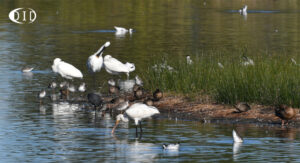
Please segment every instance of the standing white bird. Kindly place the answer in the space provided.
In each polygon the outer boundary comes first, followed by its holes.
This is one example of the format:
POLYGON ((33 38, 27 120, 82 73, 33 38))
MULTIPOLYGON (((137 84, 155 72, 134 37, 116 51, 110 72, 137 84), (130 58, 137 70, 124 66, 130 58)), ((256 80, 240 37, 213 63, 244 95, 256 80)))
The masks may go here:
POLYGON ((77 69, 77 68, 70 64, 63 61, 60 58, 56 58, 56 60, 55 58, 52 66, 52 70, 56 73, 59 73, 62 77, 68 79, 79 78, 83 78, 83 76, 80 70, 77 69))
POLYGON ((101 46, 97 52, 90 56, 89 57, 87 62, 87 66, 89 71, 95 73, 95 72, 99 72, 101 69, 103 65, 103 59, 102 55, 106 47, 110 46, 110 42, 108 41, 103 45, 101 46))
POLYGON ((124 64, 118 60, 109 55, 106 55, 104 58, 104 65, 107 72, 111 74, 118 75, 120 73, 126 73, 127 77, 129 77, 129 73, 135 70, 135 65, 132 63, 127 62, 124 64))
POLYGON ((82 83, 78 88, 79 91, 81 92, 85 92, 86 90, 85 83, 82 83))
POLYGON ((116 30, 116 34, 124 34, 128 32, 129 32, 131 35, 133 31, 132 27, 131 29, 130 27, 128 31, 126 28, 114 26, 115 30, 116 30))
POLYGON ((243 141, 243 139, 237 134, 235 130, 232 131, 232 132, 234 143, 242 143, 243 141))
POLYGON ((160 113, 158 109, 157 108, 152 106, 148 106, 142 103, 136 103, 132 105, 124 112, 126 113, 117 115, 116 120, 115 126, 113 128, 111 133, 113 134, 116 128, 120 121, 128 122, 129 121, 128 117, 129 117, 134 120, 136 127, 136 137, 137 135, 138 125, 140 125, 140 131, 142 134, 142 127, 141 120, 147 118, 148 118, 156 114, 158 114, 160 113))
POLYGON ((138 86, 143 86, 143 82, 139 76, 137 74, 135 77, 135 81, 138 86))
POLYGON ((42 103, 42 99, 46 97, 46 91, 45 90, 41 90, 43 91, 39 92, 39 96, 38 96, 40 100, 40 105, 42 103))

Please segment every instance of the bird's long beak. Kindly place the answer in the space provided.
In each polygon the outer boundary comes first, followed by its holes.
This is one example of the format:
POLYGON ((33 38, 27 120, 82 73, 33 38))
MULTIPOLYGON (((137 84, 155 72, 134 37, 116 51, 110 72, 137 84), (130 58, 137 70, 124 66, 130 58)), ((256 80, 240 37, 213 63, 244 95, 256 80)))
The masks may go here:
POLYGON ((118 125, 120 121, 121 120, 116 120, 115 126, 113 128, 111 132, 111 134, 114 134, 114 132, 118 125))

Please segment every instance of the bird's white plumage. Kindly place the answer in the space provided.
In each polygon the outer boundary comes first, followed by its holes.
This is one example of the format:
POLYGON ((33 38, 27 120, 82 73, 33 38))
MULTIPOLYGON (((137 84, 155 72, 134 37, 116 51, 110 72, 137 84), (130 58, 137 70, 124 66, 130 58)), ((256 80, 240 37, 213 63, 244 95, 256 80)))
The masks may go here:
POLYGON ((79 91, 81 92, 85 92, 86 90, 85 83, 82 83, 78 88, 79 91))
POLYGON ((240 8, 239 13, 243 15, 247 15, 247 5, 245 5, 241 10, 240 8))
POLYGON ((136 75, 135 80, 136 84, 140 86, 143 86, 143 80, 142 82, 141 77, 140 79, 138 75, 136 75))
POLYGON ((187 56, 186 58, 187 62, 187 64, 191 65, 193 62, 190 57, 191 56, 187 56))
POLYGON ((77 68, 72 65, 61 60, 60 58, 56 58, 55 60, 54 58, 54 62, 52 66, 52 70, 56 73, 58 73, 64 78, 68 79, 79 78, 83 78, 83 76, 80 70, 77 69, 77 68))
POLYGON ((88 58, 87 65, 90 72, 99 72, 103 66, 103 58, 102 56, 104 49, 110 45, 110 42, 109 41, 107 42, 99 48, 99 50, 88 58))
POLYGON ((46 96, 46 92, 47 91, 43 90, 39 93, 39 98, 44 98, 46 96))
POLYGON ((109 79, 111 80, 108 80, 108 84, 111 86, 115 86, 116 84, 116 83, 113 79, 109 79))
POLYGON ((132 63, 128 63, 128 62, 124 64, 118 60, 109 55, 106 55, 104 58, 104 64, 105 68, 108 73, 113 74, 126 73, 128 77, 129 75, 129 73, 135 70, 135 65, 132 63))
POLYGON ((180 144, 178 143, 174 144, 168 144, 170 145, 163 144, 163 149, 168 150, 179 150, 180 144))
POLYGON ((129 117, 135 120, 135 124, 138 125, 138 121, 139 121, 145 118, 148 118, 156 114, 158 114, 160 113, 158 109, 157 108, 153 106, 149 106, 145 104, 141 103, 136 103, 132 105, 124 112, 129 116, 129 117))
POLYGON ((242 143, 243 141, 243 139, 237 134, 235 130, 233 130, 232 133, 234 142, 237 143, 242 143))

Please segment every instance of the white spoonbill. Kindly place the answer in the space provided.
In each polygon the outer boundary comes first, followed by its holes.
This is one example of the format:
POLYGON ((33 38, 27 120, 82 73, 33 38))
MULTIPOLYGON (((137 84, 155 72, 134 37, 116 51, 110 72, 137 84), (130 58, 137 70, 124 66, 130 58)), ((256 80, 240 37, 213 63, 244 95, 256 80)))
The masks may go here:
POLYGON ((110 46, 110 42, 108 40, 105 44, 100 47, 98 51, 89 57, 87 62, 88 70, 91 72, 96 73, 94 72, 99 72, 101 69, 103 65, 103 59, 102 55, 106 47, 110 46))
POLYGON ((142 127, 141 120, 147 118, 148 118, 156 114, 158 114, 160 113, 158 109, 156 107, 152 106, 147 106, 146 104, 140 103, 136 103, 132 105, 124 112, 126 113, 117 115, 116 120, 115 126, 113 128, 111 133, 113 134, 116 128, 120 121, 128 122, 129 121, 128 117, 129 117, 135 121, 136 129, 136 137, 137 135, 137 128, 139 124, 140 126, 140 131, 142 134, 142 127))
POLYGON ((132 34, 133 30, 134 29, 130 28, 129 29, 128 31, 126 28, 114 26, 114 27, 116 31, 116 33, 120 34, 124 34, 128 32, 131 34, 132 34))
POLYGON ((83 78, 83 76, 80 70, 77 69, 77 68, 70 64, 63 61, 60 58, 56 58, 56 60, 55 58, 52 66, 52 70, 56 73, 59 73, 62 77, 68 79, 79 78, 83 78))
POLYGON ((135 65, 132 63, 127 62, 124 64, 118 60, 109 55, 106 55, 104 58, 104 64, 105 68, 108 73, 116 75, 120 73, 126 73, 127 77, 129 77, 129 73, 135 70, 135 65))

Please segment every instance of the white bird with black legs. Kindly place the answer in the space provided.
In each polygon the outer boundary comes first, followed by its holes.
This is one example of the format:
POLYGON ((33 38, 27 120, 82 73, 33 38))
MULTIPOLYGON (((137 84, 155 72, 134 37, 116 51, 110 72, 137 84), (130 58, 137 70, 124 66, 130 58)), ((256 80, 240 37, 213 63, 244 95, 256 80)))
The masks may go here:
POLYGON ((110 42, 108 40, 106 43, 99 48, 100 49, 88 58, 87 65, 89 72, 94 72, 92 73, 99 72, 103 66, 103 59, 102 55, 106 47, 110 46, 110 42))
POLYGON ((129 77, 129 73, 135 70, 135 65, 132 63, 127 62, 124 64, 118 60, 109 55, 106 55, 104 58, 104 65, 107 72, 114 75, 117 75, 121 73, 126 73, 127 77, 129 77))
POLYGON ((116 128, 120 121, 128 122, 129 121, 128 117, 134 120, 136 127, 136 138, 137 136, 138 125, 140 125, 140 133, 142 133, 142 127, 141 120, 147 118, 148 118, 156 114, 158 114, 160 113, 158 109, 156 107, 152 106, 147 106, 146 104, 140 103, 136 103, 132 105, 124 112, 126 113, 117 115, 116 120, 115 126, 113 128, 111 133, 113 134, 116 128))
POLYGON ((68 79, 79 78, 83 78, 83 75, 80 70, 77 69, 77 68, 70 64, 61 60, 60 58, 56 58, 56 60, 55 58, 52 66, 52 70, 56 73, 59 73, 62 77, 68 79))
POLYGON ((116 34, 124 34, 128 32, 130 33, 128 34, 132 34, 133 30, 134 29, 130 28, 129 29, 128 31, 126 28, 114 26, 115 30, 116 30, 116 34))

